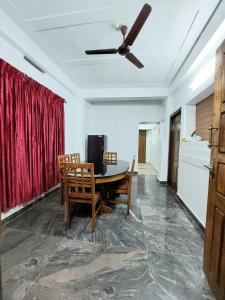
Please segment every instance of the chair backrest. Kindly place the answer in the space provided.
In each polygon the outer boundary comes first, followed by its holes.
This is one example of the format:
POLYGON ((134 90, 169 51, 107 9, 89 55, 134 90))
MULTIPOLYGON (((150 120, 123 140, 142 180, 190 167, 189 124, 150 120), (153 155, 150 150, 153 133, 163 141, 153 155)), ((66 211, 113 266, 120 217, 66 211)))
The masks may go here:
POLYGON ((104 152, 103 155, 103 162, 106 164, 116 164, 117 162, 117 152, 104 152))
POLYGON ((74 163, 68 162, 70 163, 65 163, 63 168, 64 170, 64 187, 65 196, 69 198, 83 199, 83 200, 87 199, 91 199, 94 200, 95 194, 95 189, 94 168, 94 164, 92 163, 74 163))
POLYGON ((67 155, 63 155, 57 156, 57 165, 59 176, 63 176, 63 167, 65 162, 69 162, 70 159, 69 154, 65 154, 67 155))
POLYGON ((76 163, 80 163, 80 153, 74 153, 70 154, 70 162, 76 163))
POLYGON ((131 170, 129 174, 129 179, 128 188, 128 192, 132 191, 131 190, 132 183, 132 179, 134 172, 135 160, 135 156, 133 156, 132 165, 131 166, 131 170))

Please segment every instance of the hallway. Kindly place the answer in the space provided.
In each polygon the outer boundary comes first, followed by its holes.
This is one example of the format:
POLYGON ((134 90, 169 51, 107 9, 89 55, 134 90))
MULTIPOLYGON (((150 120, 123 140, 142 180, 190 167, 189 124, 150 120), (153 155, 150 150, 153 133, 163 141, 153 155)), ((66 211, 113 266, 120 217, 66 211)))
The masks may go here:
POLYGON ((202 269, 203 234, 190 217, 179 205, 173 191, 166 186, 158 183, 155 176, 140 175, 133 178, 132 211, 131 216, 126 216, 126 207, 120 206, 115 207, 112 214, 98 216, 96 233, 92 236, 89 216, 80 207, 76 210, 72 228, 67 233, 64 228, 64 218, 63 209, 60 205, 59 192, 55 191, 46 198, 7 225, 3 232, 0 245, 3 285, 3 299, 36 299, 40 300, 49 299, 59 300, 90 299, 132 299, 155 300, 159 299, 172 300, 176 299, 191 300, 214 299, 206 282, 202 269))

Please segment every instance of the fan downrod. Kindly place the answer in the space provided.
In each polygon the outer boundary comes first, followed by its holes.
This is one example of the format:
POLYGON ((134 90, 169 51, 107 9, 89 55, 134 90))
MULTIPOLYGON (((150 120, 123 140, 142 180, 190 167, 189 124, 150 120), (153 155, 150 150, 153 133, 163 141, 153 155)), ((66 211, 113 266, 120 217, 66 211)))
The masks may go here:
POLYGON ((123 36, 125 37, 126 33, 127 35, 128 27, 125 25, 121 25, 120 28, 120 30, 123 36))
POLYGON ((130 47, 124 43, 126 34, 127 34, 128 28, 126 25, 121 25, 120 28, 120 30, 123 36, 123 43, 118 49, 118 53, 123 56, 126 56, 130 51, 130 47))

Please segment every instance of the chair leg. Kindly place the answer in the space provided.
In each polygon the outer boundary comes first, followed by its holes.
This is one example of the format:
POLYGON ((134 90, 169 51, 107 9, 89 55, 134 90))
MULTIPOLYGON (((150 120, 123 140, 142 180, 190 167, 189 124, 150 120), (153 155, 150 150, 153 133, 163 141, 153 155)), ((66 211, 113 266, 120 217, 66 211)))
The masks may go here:
POLYGON ((67 199, 67 226, 70 230, 72 221, 71 212, 71 204, 67 199))
POLYGON ((64 196, 63 185, 61 181, 60 185, 60 189, 61 199, 61 205, 65 204, 64 203, 64 196))
POLYGON ((132 195, 128 194, 128 198, 127 211, 128 216, 130 214, 131 202, 130 204, 131 200, 131 196, 132 195))
POLYGON ((95 204, 92 204, 92 232, 95 232, 96 222, 96 214, 95 210, 96 208, 95 204))
POLYGON ((102 215, 103 211, 103 198, 101 194, 100 201, 100 215, 102 215))

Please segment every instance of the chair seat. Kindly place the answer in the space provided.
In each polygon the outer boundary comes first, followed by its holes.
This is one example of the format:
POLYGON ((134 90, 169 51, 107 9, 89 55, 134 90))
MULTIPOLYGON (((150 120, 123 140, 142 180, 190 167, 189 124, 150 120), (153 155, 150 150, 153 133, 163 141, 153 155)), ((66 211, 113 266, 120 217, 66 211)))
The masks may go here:
MULTIPOLYGON (((71 197, 70 197, 70 201, 73 202, 79 202, 83 203, 81 202, 87 202, 85 203, 89 202, 92 203, 92 199, 88 198, 71 197)), ((95 195, 95 199, 94 200, 96 204, 100 199, 101 197, 101 193, 99 192, 98 191, 95 195)))

